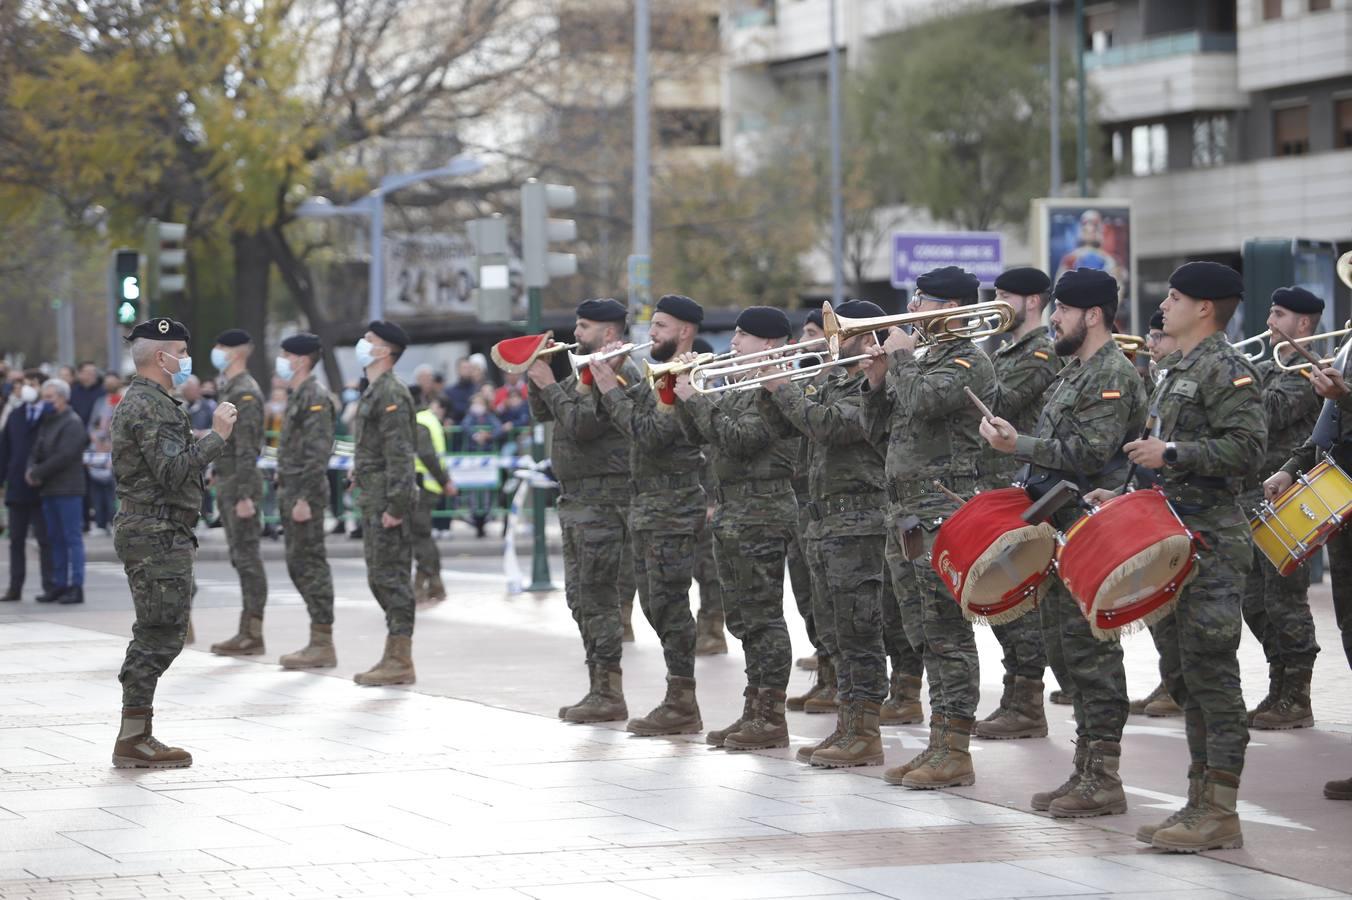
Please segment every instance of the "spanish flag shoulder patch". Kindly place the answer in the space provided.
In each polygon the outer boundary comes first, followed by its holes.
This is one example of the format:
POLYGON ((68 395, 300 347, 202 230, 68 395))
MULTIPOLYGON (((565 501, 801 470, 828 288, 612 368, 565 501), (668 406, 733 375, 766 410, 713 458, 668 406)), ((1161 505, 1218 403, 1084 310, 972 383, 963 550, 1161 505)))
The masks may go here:
POLYGON ((1231 381, 1234 387, 1243 387, 1252 384, 1254 380, 1252 376, 1246 375, 1235 378, 1231 381))
POLYGON ((971 369, 972 365, 969 361, 963 358, 955 358, 955 363, 967 369, 971 369))
POLYGON ((1105 400, 1113 400, 1120 399, 1122 395, 1121 390, 1106 390, 1101 392, 1101 398, 1105 400))
POLYGON ((240 397, 241 402, 252 401, 255 397, 251 394, 245 394, 240 397))
POLYGON ((309 411, 319 411, 323 409, 323 404, 317 404, 309 407, 309 411))
POLYGON ((385 408, 385 412, 392 412, 398 409, 398 403, 392 403, 385 408))
POLYGON ((1051 357, 1047 352, 1039 350, 1035 350, 1032 355, 1040 360, 1046 361, 1051 357))

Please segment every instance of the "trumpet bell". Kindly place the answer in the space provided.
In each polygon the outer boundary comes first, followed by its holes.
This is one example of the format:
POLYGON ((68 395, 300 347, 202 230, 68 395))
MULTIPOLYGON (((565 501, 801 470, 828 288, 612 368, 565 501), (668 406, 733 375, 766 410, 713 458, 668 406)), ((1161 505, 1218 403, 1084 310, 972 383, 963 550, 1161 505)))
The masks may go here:
POLYGON ((1335 264, 1335 268, 1338 278, 1350 289, 1352 289, 1352 251, 1348 251, 1341 255, 1335 264))
POLYGON ((551 343, 554 334, 550 331, 542 334, 520 336, 500 341, 491 348, 490 355, 493 361, 503 372, 517 374, 525 372, 537 359, 576 348, 577 344, 559 344, 551 343))

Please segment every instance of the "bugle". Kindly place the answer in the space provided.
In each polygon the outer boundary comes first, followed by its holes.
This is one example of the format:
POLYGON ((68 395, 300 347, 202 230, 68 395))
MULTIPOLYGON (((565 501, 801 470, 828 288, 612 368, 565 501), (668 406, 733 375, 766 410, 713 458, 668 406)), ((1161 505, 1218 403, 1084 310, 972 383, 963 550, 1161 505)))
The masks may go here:
POLYGON ((833 311, 829 302, 822 304, 823 329, 832 356, 838 356, 840 343, 859 334, 913 325, 919 344, 934 344, 961 339, 980 340, 1008 330, 1012 327, 1015 315, 1013 307, 1006 302, 996 300, 943 309, 866 318, 854 318, 839 316, 833 311))
MULTIPOLYGON (((1283 371, 1305 371, 1314 367, 1309 357, 1314 355, 1307 352, 1297 354, 1301 361, 1289 363, 1283 359, 1285 351, 1298 348, 1306 348, 1309 344, 1322 340, 1333 340, 1352 334, 1352 319, 1340 329, 1279 341, 1272 347, 1272 355, 1275 365, 1283 371)), ((1335 356, 1318 358, 1320 366, 1328 366, 1333 363, 1335 356)))
POLYGON ((669 375, 679 375, 687 373, 702 364, 728 355, 729 354, 718 355, 707 353, 702 353, 689 360, 675 360, 668 362, 655 364, 647 360, 643 360, 643 376, 650 384, 669 375))
POLYGON ((500 341, 491 348, 490 355, 496 365, 506 373, 523 373, 538 359, 554 355, 560 352, 567 352, 577 348, 577 343, 554 343, 552 330, 543 334, 519 336, 500 341))
POLYGON ((1267 330, 1259 334, 1235 342, 1230 345, 1252 362, 1259 362, 1265 354, 1262 342, 1271 337, 1271 330, 1267 330), (1251 344, 1256 345, 1254 350, 1244 349, 1251 344))
POLYGON ((568 358, 574 372, 579 372, 582 367, 614 358, 620 356, 625 356, 651 347, 654 342, 648 341, 638 345, 627 343, 610 351, 600 351, 588 354, 580 354, 568 353, 568 358))
POLYGON ((1134 335, 1113 333, 1113 339, 1121 351, 1130 359, 1134 360, 1136 355, 1145 349, 1146 343, 1145 338, 1134 335))

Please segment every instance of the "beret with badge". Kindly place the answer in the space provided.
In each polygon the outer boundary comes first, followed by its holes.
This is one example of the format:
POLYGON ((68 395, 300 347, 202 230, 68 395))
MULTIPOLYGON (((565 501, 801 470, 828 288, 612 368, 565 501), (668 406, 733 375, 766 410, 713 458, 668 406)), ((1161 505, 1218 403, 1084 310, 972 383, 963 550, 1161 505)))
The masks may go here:
POLYGON ((655 311, 672 316, 680 320, 698 325, 704 320, 704 312, 700 304, 688 297, 681 295, 668 294, 661 297, 656 304, 655 311))
POLYGON ((139 339, 145 339, 163 341, 189 341, 191 338, 189 330, 181 323, 166 317, 157 317, 138 324, 131 331, 125 339, 130 342, 139 339))
POLYGON ((409 339, 406 332, 397 324, 382 320, 373 320, 368 326, 368 330, 388 343, 395 345, 402 349, 406 348, 409 344, 409 339))
POLYGON ((1322 313, 1325 305, 1323 300, 1308 290, 1298 286, 1279 288, 1272 293, 1271 302, 1274 306, 1280 306, 1298 314, 1315 315, 1322 313))
POLYGON ((1184 295, 1197 300, 1223 300, 1242 297, 1244 292, 1242 275, 1234 269, 1219 263, 1208 261, 1194 261, 1186 263, 1175 270, 1170 277, 1169 286, 1184 295))
POLYGON ((595 298, 582 301, 576 309, 576 318, 599 322, 624 322, 628 313, 625 306, 613 298, 595 298))
POLYGON ((1118 301, 1118 284, 1115 278, 1100 269, 1077 268, 1061 275, 1056 284, 1053 295, 1058 304, 1084 309, 1088 309, 1112 304, 1118 301))
POLYGON ((301 355, 310 355, 320 351, 322 344, 320 339, 317 335, 307 332, 299 332, 286 337, 281 343, 281 349, 286 352, 301 355))
POLYGON ((994 282, 995 288, 1015 295, 1026 296, 1045 293, 1051 285, 1050 277, 1041 270, 1034 267, 1017 267, 1009 269, 997 276, 994 282))
POLYGON ((791 332, 791 325, 787 315, 783 310, 776 307, 754 306, 743 310, 736 320, 736 327, 746 333, 765 339, 787 338, 791 332))
POLYGON ((966 303, 974 302, 978 297, 980 282, 976 276, 957 266, 947 266, 934 269, 916 278, 916 290, 938 300, 959 301, 966 303))

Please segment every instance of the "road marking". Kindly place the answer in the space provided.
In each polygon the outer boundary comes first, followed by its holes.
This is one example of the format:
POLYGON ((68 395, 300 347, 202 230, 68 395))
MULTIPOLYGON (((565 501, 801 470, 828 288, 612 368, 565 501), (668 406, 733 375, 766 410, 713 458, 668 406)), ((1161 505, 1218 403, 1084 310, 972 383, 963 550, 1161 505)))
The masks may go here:
MULTIPOLYGON (((1269 825, 1296 830, 1311 831, 1315 829, 1278 815, 1269 812, 1264 808, 1253 803, 1241 800, 1237 805, 1237 811, 1243 821, 1269 825)), ((1127 793, 1159 801, 1155 803, 1141 804, 1145 807, 1173 811, 1185 805, 1186 797, 1125 785, 1123 790, 1127 793)))

